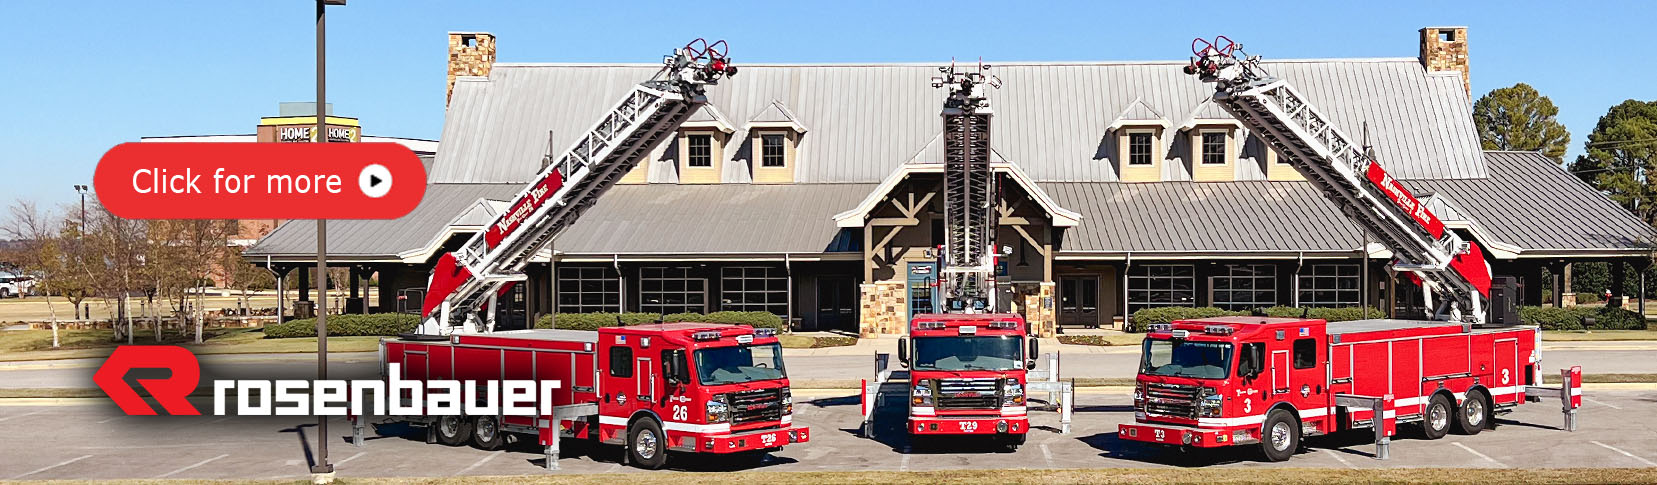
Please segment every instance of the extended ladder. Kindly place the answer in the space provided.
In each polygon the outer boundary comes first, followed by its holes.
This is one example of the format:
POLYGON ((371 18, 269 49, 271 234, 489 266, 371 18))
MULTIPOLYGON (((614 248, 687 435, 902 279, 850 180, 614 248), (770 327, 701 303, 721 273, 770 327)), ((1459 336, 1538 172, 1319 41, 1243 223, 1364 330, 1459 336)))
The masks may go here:
POLYGON ((943 74, 932 79, 933 88, 949 86, 950 91, 941 114, 943 125, 945 246, 942 251, 940 269, 945 312, 995 311, 994 303, 995 247, 994 234, 996 222, 994 208, 997 193, 996 176, 991 165, 991 120, 993 115, 982 86, 999 87, 999 80, 983 73, 989 67, 981 64, 976 72, 957 71, 953 63, 948 67, 938 69, 943 74))
POLYGON ((551 158, 534 181, 517 194, 508 209, 454 252, 445 254, 436 263, 422 307, 423 322, 416 334, 443 335, 457 332, 486 332, 492 330, 496 298, 525 277, 520 271, 545 243, 570 226, 623 176, 707 102, 703 88, 737 72, 728 62, 725 41, 711 43, 698 39, 664 58, 664 67, 649 80, 636 85, 587 132, 559 157, 551 158))
POLYGON ((1395 270, 1411 272, 1422 280, 1427 298, 1437 291, 1446 297, 1433 308, 1435 319, 1485 324, 1492 275, 1477 243, 1462 240, 1360 147, 1341 132, 1287 81, 1271 76, 1260 65, 1258 56, 1246 56, 1239 45, 1222 36, 1210 42, 1197 38, 1193 43, 1194 58, 1184 71, 1217 86, 1213 99, 1273 148, 1353 219, 1395 253, 1395 270))

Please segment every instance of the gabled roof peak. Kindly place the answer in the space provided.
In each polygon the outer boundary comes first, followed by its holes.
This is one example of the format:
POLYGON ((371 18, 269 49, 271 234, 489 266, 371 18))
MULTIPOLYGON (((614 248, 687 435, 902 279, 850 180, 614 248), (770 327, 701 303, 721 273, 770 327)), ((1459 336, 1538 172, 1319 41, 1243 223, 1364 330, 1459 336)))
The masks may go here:
POLYGON ((1167 129, 1171 124, 1161 111, 1152 106, 1141 97, 1135 97, 1107 128, 1107 132, 1127 126, 1160 126, 1167 129))
POLYGON ((689 128, 714 128, 728 134, 736 131, 733 126, 720 111, 711 102, 700 106, 697 111, 690 116, 682 126, 689 128))
POLYGON ((760 128, 787 128, 799 133, 803 133, 807 131, 805 126, 798 121, 798 117, 780 101, 774 99, 749 119, 745 129, 760 128))

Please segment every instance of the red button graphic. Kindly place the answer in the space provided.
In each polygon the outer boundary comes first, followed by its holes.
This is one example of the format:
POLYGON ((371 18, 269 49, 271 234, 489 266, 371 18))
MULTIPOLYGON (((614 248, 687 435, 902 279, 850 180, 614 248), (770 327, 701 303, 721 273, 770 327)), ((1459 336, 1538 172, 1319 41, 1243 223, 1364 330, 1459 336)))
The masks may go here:
POLYGON ((393 219, 407 214, 417 206, 426 188, 425 169, 416 154, 397 143, 174 143, 123 143, 106 152, 96 168, 94 183, 100 202, 117 216, 130 219, 393 219))

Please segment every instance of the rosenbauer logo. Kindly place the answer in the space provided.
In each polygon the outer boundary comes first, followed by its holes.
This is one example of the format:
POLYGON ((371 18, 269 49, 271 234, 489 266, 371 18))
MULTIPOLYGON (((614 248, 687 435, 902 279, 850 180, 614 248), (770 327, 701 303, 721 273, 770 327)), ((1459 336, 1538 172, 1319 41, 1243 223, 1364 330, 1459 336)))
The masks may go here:
MULTIPOLYGON (((227 415, 233 409, 235 415, 260 416, 353 415, 551 415, 554 404, 553 394, 562 382, 554 380, 402 380, 400 364, 392 363, 387 366, 388 380, 296 380, 224 379, 212 381, 213 415, 227 415)), ((201 367, 195 356, 186 349, 175 346, 119 346, 94 375, 94 382, 128 415, 158 415, 137 391, 141 387, 171 415, 198 415, 202 413, 187 400, 201 382, 201 367), (135 370, 165 370, 170 374, 164 378, 129 378, 135 370)))

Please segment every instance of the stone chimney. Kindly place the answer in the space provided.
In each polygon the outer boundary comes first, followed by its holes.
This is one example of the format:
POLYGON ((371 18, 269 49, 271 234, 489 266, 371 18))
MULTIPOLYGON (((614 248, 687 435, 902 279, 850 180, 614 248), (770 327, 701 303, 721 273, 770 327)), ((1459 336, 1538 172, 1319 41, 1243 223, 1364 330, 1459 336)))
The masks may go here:
POLYGON ((488 76, 496 59, 495 35, 483 32, 449 32, 449 55, 447 81, 446 107, 452 97, 454 86, 457 76, 488 76))
POLYGON ((1462 26, 1451 27, 1428 27, 1420 30, 1420 60, 1428 72, 1447 71, 1459 71, 1465 88, 1470 97, 1469 64, 1467 45, 1467 28, 1462 26))

